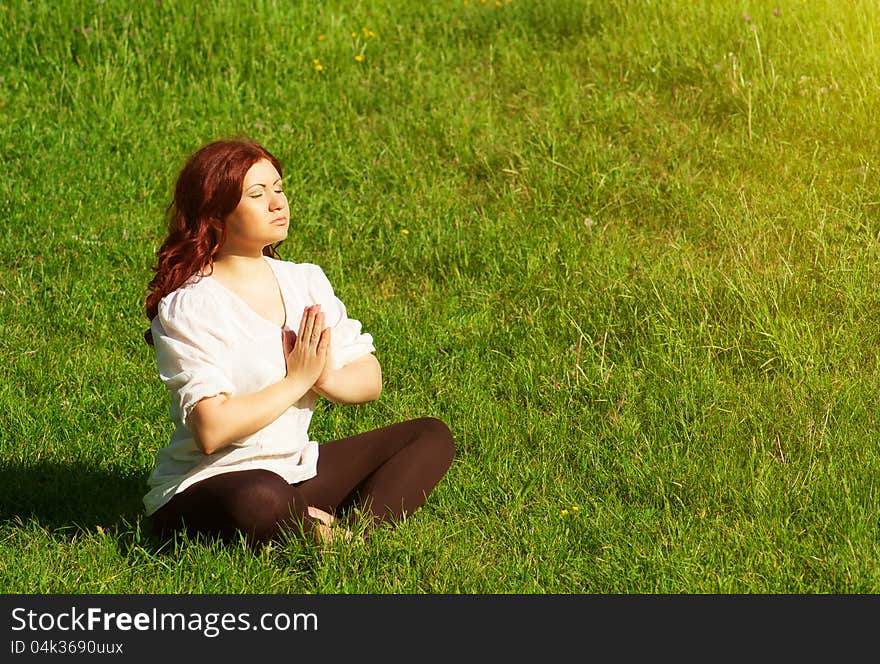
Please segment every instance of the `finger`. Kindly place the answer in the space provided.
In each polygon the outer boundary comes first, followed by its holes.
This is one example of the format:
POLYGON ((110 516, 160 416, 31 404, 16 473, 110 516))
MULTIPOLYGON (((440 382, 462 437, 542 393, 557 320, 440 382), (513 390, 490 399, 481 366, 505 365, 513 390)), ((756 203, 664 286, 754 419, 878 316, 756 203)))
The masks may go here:
POLYGON ((331 334, 331 327, 327 327, 322 330, 318 346, 318 351, 323 354, 329 350, 331 334))
POLYGON ((298 334, 298 338, 305 338, 304 336, 309 316, 309 311, 310 307, 306 307, 303 312, 302 317, 300 323, 298 334))
POLYGON ((303 339, 310 340, 313 332, 315 316, 315 310, 314 306, 308 306, 304 312, 303 327, 303 339))
POLYGON ((324 314, 319 311, 316 316, 314 322, 311 332, 313 342, 317 344, 320 339, 320 336, 324 327, 324 314))

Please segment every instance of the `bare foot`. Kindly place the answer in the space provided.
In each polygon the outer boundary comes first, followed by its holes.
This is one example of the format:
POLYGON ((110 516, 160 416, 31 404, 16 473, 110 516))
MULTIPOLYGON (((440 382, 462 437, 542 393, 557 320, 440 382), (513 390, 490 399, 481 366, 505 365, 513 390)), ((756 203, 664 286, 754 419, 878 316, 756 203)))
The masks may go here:
POLYGON ((337 519, 332 514, 313 506, 308 506, 308 514, 315 519, 317 519, 328 525, 333 525, 337 519))
POLYGON ((313 531, 316 543, 320 545, 331 546, 337 539, 341 539, 346 542, 350 542, 352 538, 352 534, 350 530, 341 526, 337 525, 337 519, 332 515, 313 506, 308 506, 308 514, 314 519, 313 526, 313 531))

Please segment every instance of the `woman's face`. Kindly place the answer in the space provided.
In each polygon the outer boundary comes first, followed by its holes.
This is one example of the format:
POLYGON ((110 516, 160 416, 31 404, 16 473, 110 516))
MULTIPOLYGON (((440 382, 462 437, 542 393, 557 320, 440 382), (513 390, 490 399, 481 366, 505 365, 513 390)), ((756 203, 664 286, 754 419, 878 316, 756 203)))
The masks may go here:
POLYGON ((287 237, 289 224, 289 205, 285 194, 282 189, 281 177, 272 163, 267 160, 261 160, 254 164, 246 173, 243 183, 242 196, 236 208, 226 219, 225 245, 227 249, 231 248, 262 251, 263 247, 282 241, 287 237))

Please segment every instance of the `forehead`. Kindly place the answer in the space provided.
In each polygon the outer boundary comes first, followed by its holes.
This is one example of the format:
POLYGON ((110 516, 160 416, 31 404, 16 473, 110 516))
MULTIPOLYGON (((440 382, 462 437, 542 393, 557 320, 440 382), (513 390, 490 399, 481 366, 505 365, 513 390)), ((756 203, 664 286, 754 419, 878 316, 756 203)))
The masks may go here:
POLYGON ((280 177, 279 173, 272 163, 267 160, 263 159, 254 164, 247 172, 244 179, 243 186, 246 188, 256 184, 270 184, 276 182, 280 177))

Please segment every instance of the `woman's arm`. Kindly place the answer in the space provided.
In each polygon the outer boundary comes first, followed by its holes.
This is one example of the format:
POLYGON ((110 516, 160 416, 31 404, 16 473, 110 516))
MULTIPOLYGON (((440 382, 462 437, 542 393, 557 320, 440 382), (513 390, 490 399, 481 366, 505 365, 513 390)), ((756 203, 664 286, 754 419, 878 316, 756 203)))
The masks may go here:
POLYGON ((368 354, 340 368, 334 370, 327 367, 312 388, 316 393, 336 403, 345 404, 359 404, 379 399, 382 389, 382 377, 380 364, 374 354, 368 354))
POLYGON ((275 420, 311 388, 301 376, 288 376, 256 393, 232 396, 223 394, 203 399, 194 406, 188 419, 187 424, 201 450, 206 454, 211 454, 263 428, 275 420))
POLYGON ((222 394, 203 399, 194 406, 187 421, 188 426, 201 450, 206 454, 211 454, 263 428, 275 420, 311 389, 323 372, 326 365, 330 342, 329 328, 324 328, 324 317, 319 305, 313 305, 305 310, 294 347, 286 358, 287 372, 285 378, 255 393, 233 396, 222 394))

